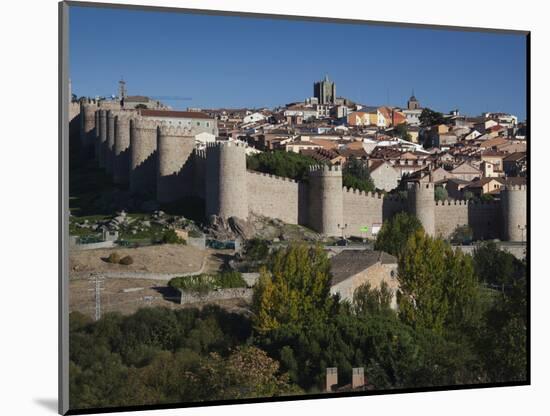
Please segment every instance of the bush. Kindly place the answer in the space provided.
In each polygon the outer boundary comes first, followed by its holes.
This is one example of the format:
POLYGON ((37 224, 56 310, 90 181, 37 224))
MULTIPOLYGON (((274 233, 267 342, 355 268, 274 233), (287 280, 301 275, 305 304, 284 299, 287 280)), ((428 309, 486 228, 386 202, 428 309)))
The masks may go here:
POLYGON ((235 288, 244 287, 248 286, 240 273, 235 271, 231 271, 211 275, 207 274, 203 274, 192 276, 183 276, 174 278, 169 281, 169 286, 186 292, 200 293, 203 294, 216 289, 235 288))
POLYGON ((469 244, 473 239, 473 231, 471 227, 467 225, 457 226, 453 233, 451 237, 451 242, 457 244, 469 244))
POLYGON ((108 263, 117 264, 120 262, 121 258, 121 257, 118 253, 114 252, 108 256, 106 260, 108 263))
POLYGON ((266 260, 266 259, 269 254, 269 245, 267 241, 258 238, 254 238, 247 241, 246 246, 246 256, 249 260, 254 261, 262 261, 266 260))
POLYGON ((162 238, 162 242, 165 244, 186 244, 186 241, 180 237, 178 235, 174 229, 167 229, 163 234, 162 238))
POLYGON ((293 179, 298 180, 304 180, 307 176, 309 170, 309 166, 318 164, 315 159, 293 152, 287 152, 283 150, 277 150, 270 152, 265 152, 247 156, 247 169, 293 179))
POLYGON ((133 258, 130 256, 126 256, 121 259, 120 258, 119 264, 124 265, 129 265, 133 264, 133 258))

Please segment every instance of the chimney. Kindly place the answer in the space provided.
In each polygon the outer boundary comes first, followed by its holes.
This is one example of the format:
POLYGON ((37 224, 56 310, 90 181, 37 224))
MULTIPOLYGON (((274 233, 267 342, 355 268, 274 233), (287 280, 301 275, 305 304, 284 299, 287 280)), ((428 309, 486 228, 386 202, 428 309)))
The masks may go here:
POLYGON ((337 386, 338 382, 338 378, 337 369, 336 367, 326 368, 326 389, 327 393, 332 391, 334 386, 337 386))
POLYGON ((365 385, 364 368, 362 367, 358 368, 353 368, 352 371, 352 389, 362 388, 365 385))

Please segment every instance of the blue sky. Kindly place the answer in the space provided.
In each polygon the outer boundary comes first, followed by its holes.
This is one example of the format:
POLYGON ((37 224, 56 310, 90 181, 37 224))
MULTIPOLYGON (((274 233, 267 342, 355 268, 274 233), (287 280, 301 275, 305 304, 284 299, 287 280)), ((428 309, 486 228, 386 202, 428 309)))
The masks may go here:
POLYGON ((396 28, 385 26, 359 25, 237 17, 79 7, 70 7, 70 70, 73 92, 80 96, 115 95, 121 75, 127 82, 128 94, 135 95, 191 97, 188 101, 165 101, 174 108, 197 107, 272 107, 313 96, 312 84, 326 75, 336 82, 337 94, 363 104, 404 106, 412 90, 423 106, 446 112, 457 107, 464 114, 476 115, 484 111, 510 112, 523 119, 526 113, 526 96, 525 36, 426 29, 396 28))

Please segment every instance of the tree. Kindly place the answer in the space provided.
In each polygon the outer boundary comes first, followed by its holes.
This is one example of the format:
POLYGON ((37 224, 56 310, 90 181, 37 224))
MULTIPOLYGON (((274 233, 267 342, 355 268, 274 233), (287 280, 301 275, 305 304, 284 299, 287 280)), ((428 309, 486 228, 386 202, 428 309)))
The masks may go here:
POLYGON ((396 256, 399 256, 405 247, 410 236, 423 228, 416 216, 403 212, 402 212, 395 215, 392 219, 384 221, 382 227, 377 236, 374 248, 377 250, 381 250, 396 256))
POLYGON ((448 199, 448 194, 447 189, 442 186, 436 186, 434 190, 434 196, 436 201, 444 201, 448 199))
POLYGON ((482 329, 477 348, 480 353, 482 363, 487 372, 490 381, 495 382, 526 381, 527 377, 528 366, 527 355, 528 340, 527 335, 527 300, 526 277, 522 276, 512 283, 511 287, 505 292, 497 294, 495 304, 487 313, 485 317, 486 324, 482 329))
POLYGON ((394 137, 398 137, 404 140, 409 141, 411 140, 411 135, 408 133, 406 123, 402 123, 397 125, 393 128, 393 135, 394 137))
POLYGON ((261 332, 270 330, 288 323, 302 325, 310 320, 325 316, 331 303, 330 292, 330 265, 327 255, 320 246, 310 247, 304 244, 294 244, 286 248, 280 248, 271 258, 268 267, 261 268, 260 277, 254 292, 253 302, 254 322, 256 329, 261 332))
POLYGON ((285 177, 297 180, 302 180, 306 178, 309 170, 309 166, 318 164, 315 159, 293 152, 287 152, 283 150, 277 150, 268 152, 258 153, 247 157, 247 168, 251 170, 272 174, 278 176, 285 177))
POLYGON ((445 119, 442 113, 434 111, 428 108, 424 108, 419 118, 422 127, 427 127, 432 126, 444 123, 445 119))
POLYGON ((386 282, 383 281, 379 289, 372 289, 368 282, 358 287, 353 294, 353 309, 357 315, 366 314, 372 314, 391 310, 392 294, 386 282))
POLYGON ((525 267, 522 262, 518 260, 510 253, 499 249, 495 242, 490 241, 481 243, 474 249, 473 257, 475 270, 480 280, 487 284, 502 286, 502 285, 509 286, 516 280, 525 274, 525 267))
POLYGON ((350 157, 343 169, 343 186, 366 192, 374 192, 375 188, 374 184, 370 176, 366 162, 363 161, 354 157, 350 157))
POLYGON ((407 245, 399 261, 398 277, 400 285, 399 309, 401 318, 413 327, 428 328, 440 334, 448 327, 457 329, 472 325, 479 316, 479 285, 474 271, 471 256, 463 254, 460 250, 453 250, 450 245, 441 239, 430 237, 422 231, 418 231, 408 239, 407 245))

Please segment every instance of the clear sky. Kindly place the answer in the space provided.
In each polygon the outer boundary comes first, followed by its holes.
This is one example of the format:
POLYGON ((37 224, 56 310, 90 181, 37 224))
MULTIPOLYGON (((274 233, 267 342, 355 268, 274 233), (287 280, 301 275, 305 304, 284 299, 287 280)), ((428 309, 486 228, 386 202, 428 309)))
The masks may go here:
POLYGON ((129 95, 169 96, 190 97, 187 101, 163 100, 174 108, 199 107, 273 107, 313 96, 313 83, 326 75, 336 82, 337 94, 363 104, 404 106, 413 89, 422 106, 445 112, 458 107, 462 114, 477 115, 484 111, 514 113, 522 120, 526 113, 526 48, 524 35, 497 34, 350 24, 344 24, 221 16, 79 7, 70 7, 70 70, 73 92, 79 96, 111 95, 117 93, 119 79, 124 76, 129 95))

